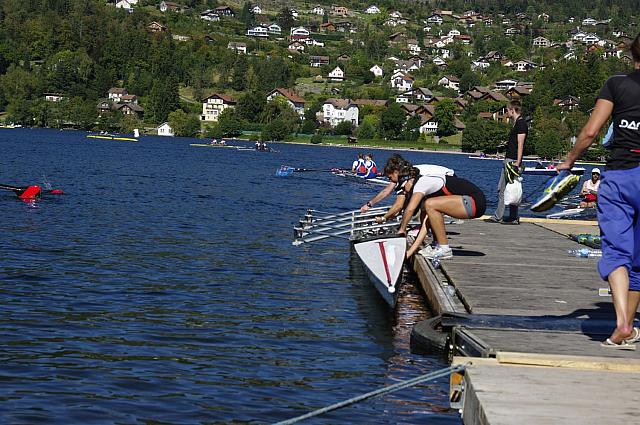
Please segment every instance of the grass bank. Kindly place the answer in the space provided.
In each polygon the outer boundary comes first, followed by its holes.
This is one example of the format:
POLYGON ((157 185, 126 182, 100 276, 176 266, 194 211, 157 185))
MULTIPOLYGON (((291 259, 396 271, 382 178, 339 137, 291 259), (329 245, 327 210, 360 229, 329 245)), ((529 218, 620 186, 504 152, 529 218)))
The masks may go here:
MULTIPOLYGON (((439 151, 460 152, 461 132, 455 135, 441 138, 439 144, 431 137, 427 142, 420 141, 398 140, 369 139, 365 140, 359 139, 356 144, 348 144, 346 136, 323 136, 322 145, 329 145, 348 146, 356 148, 361 147, 367 147, 391 149, 409 149, 420 150, 439 151)), ((291 138, 288 142, 310 144, 311 135, 306 135, 300 134, 291 138)))

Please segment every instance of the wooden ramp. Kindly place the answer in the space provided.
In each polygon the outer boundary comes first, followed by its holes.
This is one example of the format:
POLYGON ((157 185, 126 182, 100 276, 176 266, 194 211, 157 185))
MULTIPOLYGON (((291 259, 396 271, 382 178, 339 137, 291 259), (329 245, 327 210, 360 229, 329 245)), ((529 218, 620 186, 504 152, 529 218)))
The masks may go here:
POLYGON ((447 226, 455 258, 442 261, 439 270, 419 256, 414 261, 414 267, 433 310, 438 314, 459 313, 470 315, 470 323, 451 326, 452 344, 456 354, 468 357, 456 358, 457 363, 472 360, 464 380, 464 424, 619 423, 640 423, 632 401, 638 399, 631 388, 637 388, 640 375, 640 351, 624 351, 604 348, 599 345, 615 326, 615 317, 610 296, 600 296, 599 289, 607 287, 596 272, 597 259, 579 258, 568 255, 567 250, 582 247, 565 236, 569 233, 598 233, 598 228, 577 224, 556 223, 549 221, 509 226, 474 220, 456 226, 447 226), (568 363, 578 355, 582 364, 592 363, 599 366, 590 368, 560 368, 555 365, 568 363), (504 361, 505 354, 527 358, 538 357, 532 364, 511 364, 504 361), (616 368, 620 361, 633 363, 633 367, 622 372, 616 368), (473 319, 481 317, 498 318, 499 325, 473 319), (550 364, 540 364, 539 356, 548 356, 554 360, 550 364))

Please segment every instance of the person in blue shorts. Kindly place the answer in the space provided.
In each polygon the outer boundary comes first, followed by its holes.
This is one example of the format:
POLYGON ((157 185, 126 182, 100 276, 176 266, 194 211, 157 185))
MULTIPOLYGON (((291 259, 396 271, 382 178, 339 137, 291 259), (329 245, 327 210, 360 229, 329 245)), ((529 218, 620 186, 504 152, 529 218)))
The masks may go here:
POLYGON ((616 316, 616 328, 602 344, 603 347, 635 349, 635 343, 640 340, 640 330, 632 326, 640 301, 640 33, 630 46, 634 62, 634 71, 628 74, 616 75, 609 78, 601 90, 591 117, 580 133, 575 145, 563 163, 558 166, 557 170, 570 170, 573 164, 591 144, 609 118, 613 116, 613 135, 609 144, 610 156, 599 187, 597 208, 602 240, 602 257, 598 264, 598 270, 603 280, 607 280, 611 288, 616 316))

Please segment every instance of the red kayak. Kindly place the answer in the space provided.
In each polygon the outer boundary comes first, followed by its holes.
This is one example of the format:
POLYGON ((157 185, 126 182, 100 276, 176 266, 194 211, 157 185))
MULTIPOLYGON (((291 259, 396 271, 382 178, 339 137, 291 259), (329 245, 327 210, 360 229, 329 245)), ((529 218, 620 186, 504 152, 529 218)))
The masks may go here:
POLYGON ((16 186, 6 185, 0 184, 0 189, 3 189, 13 191, 17 195, 19 199, 28 200, 32 200, 41 198, 43 194, 60 195, 64 194, 63 190, 58 189, 44 190, 38 185, 33 185, 20 187, 16 186))

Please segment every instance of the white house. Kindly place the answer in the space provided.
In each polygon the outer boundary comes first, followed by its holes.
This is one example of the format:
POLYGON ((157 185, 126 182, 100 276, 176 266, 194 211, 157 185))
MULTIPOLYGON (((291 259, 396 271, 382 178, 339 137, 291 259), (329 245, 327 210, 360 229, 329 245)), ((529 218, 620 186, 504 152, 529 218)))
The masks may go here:
POLYGON ((427 24, 431 24, 440 25, 442 24, 444 20, 442 16, 439 14, 435 13, 426 18, 426 22, 427 24))
POLYGON ((227 48, 233 50, 237 53, 247 54, 247 48, 246 43, 238 42, 229 42, 227 48))
POLYGON ((394 11, 390 13, 389 16, 393 18, 402 18, 402 16, 401 12, 397 11, 394 11))
POLYGON ((215 93, 204 99, 201 119, 202 121, 217 122, 220 114, 227 108, 234 108, 237 102, 232 97, 225 94, 215 93))
POLYGON ((472 71, 481 70, 490 67, 490 62, 484 59, 477 59, 479 60, 472 61, 470 67, 472 71))
POLYGON ((251 10, 253 14, 259 15, 263 13, 263 12, 260 6, 259 5, 255 5, 251 10))
POLYGON ((519 84, 517 80, 509 79, 505 79, 503 80, 497 81, 494 85, 497 91, 498 90, 508 90, 513 87, 515 87, 519 84))
POLYGON ((396 97, 396 103, 408 103, 413 101, 420 102, 428 102, 434 97, 432 92, 428 88, 424 88, 416 87, 404 92, 400 94, 396 97))
POLYGON ((390 82, 391 87, 396 90, 403 92, 413 89, 413 84, 415 80, 414 77, 407 73, 400 71, 396 71, 392 76, 390 82))
POLYGON ((120 88, 114 87, 108 91, 108 99, 114 103, 120 103, 123 96, 128 95, 128 91, 124 88, 120 88))
POLYGON ((376 64, 370 68, 370 71, 373 73, 375 77, 383 77, 384 73, 383 68, 376 64))
POLYGON ((453 29, 448 32, 447 36, 450 37, 460 36, 461 34, 461 32, 460 31, 456 29, 453 29))
POLYGON ((536 47, 549 47, 551 43, 547 38, 540 36, 533 39, 533 46, 536 47))
POLYGON ((588 44, 594 44, 599 42, 601 38, 594 34, 589 33, 591 34, 587 34, 582 40, 583 43, 588 44))
POLYGON ((301 26, 299 27, 291 28, 290 33, 290 38, 299 40, 306 39, 310 37, 310 31, 305 28, 305 27, 301 26))
POLYGON ((412 55, 418 55, 421 51, 421 47, 419 46, 419 42, 416 40, 407 40, 407 47, 412 55))
POLYGON ((283 97, 288 105, 302 118, 304 115, 305 104, 305 100, 293 91, 285 88, 276 88, 267 94, 266 100, 269 102, 278 97, 283 97))
POLYGON ((44 93, 45 99, 45 101, 52 102, 59 102, 63 100, 64 98, 65 97, 61 94, 55 93, 44 93))
POLYGON ((432 61, 436 66, 441 67, 445 67, 447 66, 447 62, 442 58, 439 56, 435 56, 432 61))
POLYGON ((282 33, 282 29, 281 26, 276 23, 272 23, 267 27, 268 31, 270 34, 279 35, 282 33))
POLYGON ((321 15, 321 16, 325 14, 325 10, 323 7, 319 6, 315 6, 312 10, 311 13, 317 15, 321 15))
POLYGON ((451 89, 454 90, 459 91, 460 87, 460 79, 454 76, 445 76, 438 80, 437 84, 451 89))
POLYGON ((160 136, 174 136, 174 132, 172 128, 170 126, 168 122, 164 122, 164 123, 160 125, 157 129, 157 135, 160 136))
POLYGON ((359 110, 356 104, 349 99, 340 99, 330 98, 325 101, 322 108, 323 116, 323 120, 333 126, 335 126, 344 121, 350 122, 354 127, 358 125, 358 120, 359 110))
POLYGON ((211 10, 206 10, 200 14, 200 19, 212 22, 216 22, 220 21, 220 16, 216 13, 211 10))
POLYGON ((139 1, 135 0, 119 0, 115 5, 115 7, 120 9, 124 9, 130 12, 134 11, 133 10, 133 6, 139 1))
POLYGON ((365 13, 370 14, 378 14, 381 12, 379 8, 375 5, 370 5, 365 11, 365 13))
POLYGON ((345 74, 341 67, 340 66, 336 66, 330 73, 329 71, 328 77, 330 81, 343 81, 345 78, 345 74))
POLYGON ((572 36, 572 40, 574 41, 583 42, 584 39, 588 34, 584 32, 577 32, 572 36))
POLYGON ((513 69, 516 71, 520 72, 524 72, 528 71, 537 67, 538 66, 534 63, 530 61, 524 60, 520 60, 522 61, 515 62, 513 65, 513 69))
POLYGON ((589 17, 582 20, 582 25, 585 26, 596 26, 598 21, 593 18, 589 17))
POLYGON ((512 27, 513 28, 510 28, 506 29, 504 33, 509 36, 512 35, 516 35, 520 33, 520 30, 512 27))
POLYGON ((306 45, 297 41, 294 41, 288 45, 288 50, 294 52, 292 51, 304 52, 306 45))
POLYGON ((259 25, 254 27, 247 29, 246 34, 247 36, 261 38, 268 38, 269 36, 267 27, 262 25, 259 25))

